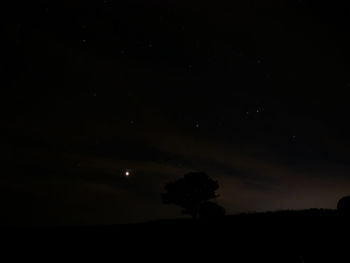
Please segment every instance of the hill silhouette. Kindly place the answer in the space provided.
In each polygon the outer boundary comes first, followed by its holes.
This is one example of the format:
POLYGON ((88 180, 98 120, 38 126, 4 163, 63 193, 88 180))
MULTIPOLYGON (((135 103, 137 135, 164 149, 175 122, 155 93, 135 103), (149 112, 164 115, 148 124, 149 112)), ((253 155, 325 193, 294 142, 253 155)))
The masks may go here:
POLYGON ((296 210, 230 215, 210 221, 206 221, 187 219, 160 220, 137 224, 117 225, 104 225, 32 229, 15 229, 2 231, 10 236, 8 244, 29 246, 26 240, 35 238, 46 244, 55 244, 50 249, 56 249, 63 245, 70 249, 63 249, 60 253, 67 253, 72 247, 75 252, 82 248, 92 247, 94 252, 103 251, 103 256, 116 253, 120 256, 126 256, 130 259, 152 260, 159 262, 165 262, 171 259, 205 260, 210 259, 223 260, 230 257, 233 262, 320 262, 326 260, 330 262, 341 262, 347 256, 346 251, 342 249, 346 244, 348 219, 338 214, 336 210, 325 209, 296 210))

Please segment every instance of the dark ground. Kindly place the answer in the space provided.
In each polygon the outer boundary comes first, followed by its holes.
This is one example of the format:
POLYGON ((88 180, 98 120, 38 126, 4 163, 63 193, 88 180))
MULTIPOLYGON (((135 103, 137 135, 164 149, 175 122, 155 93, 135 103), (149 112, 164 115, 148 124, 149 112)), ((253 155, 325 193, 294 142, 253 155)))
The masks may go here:
MULTIPOLYGON (((81 260, 86 257, 92 259, 100 260, 107 258, 114 261, 137 260, 155 262, 174 261, 193 261, 197 262, 205 260, 214 261, 247 262, 347 262, 348 228, 348 219, 339 216, 335 210, 328 210, 313 209, 302 211, 284 211, 271 213, 247 214, 228 216, 224 219, 207 223, 188 220, 165 220, 141 224, 101 226, 76 227, 72 228, 5 230, 3 237, 7 239, 7 246, 16 251, 29 251, 30 255, 41 256, 47 254, 52 259, 77 257, 81 260)), ((15 256, 29 256, 25 253, 14 253, 15 256)))

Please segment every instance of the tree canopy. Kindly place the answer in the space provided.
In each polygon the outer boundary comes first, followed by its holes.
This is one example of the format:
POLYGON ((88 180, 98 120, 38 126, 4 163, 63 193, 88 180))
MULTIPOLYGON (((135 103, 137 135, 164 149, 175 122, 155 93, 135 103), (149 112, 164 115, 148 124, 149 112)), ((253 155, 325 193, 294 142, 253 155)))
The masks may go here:
MULTIPOLYGON (((219 196, 215 192, 219 187, 218 182, 209 177, 206 173, 200 172, 191 172, 184 175, 184 177, 172 182, 166 183, 165 188, 166 192, 162 194, 162 199, 165 204, 174 204, 179 206, 183 208, 183 214, 190 214, 193 218, 197 219, 200 214, 207 214, 214 210, 216 214, 221 214, 217 208, 220 205, 209 205, 209 201, 219 196)), ((220 211, 224 211, 223 207, 220 211)))

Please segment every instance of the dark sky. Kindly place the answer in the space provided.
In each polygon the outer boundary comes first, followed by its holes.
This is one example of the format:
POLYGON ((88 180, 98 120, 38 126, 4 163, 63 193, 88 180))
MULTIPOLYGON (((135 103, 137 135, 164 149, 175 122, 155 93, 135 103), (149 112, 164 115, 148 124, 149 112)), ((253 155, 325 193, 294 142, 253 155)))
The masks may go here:
POLYGON ((335 208, 338 198, 350 193, 349 118, 350 59, 349 8, 338 3, 306 0, 291 1, 225 0, 206 1, 192 0, 166 1, 66 0, 62 1, 14 1, 10 11, 10 25, 2 54, 1 69, 4 81, 2 98, 5 116, 3 120, 6 133, 2 155, 6 164, 0 178, 2 216, 7 223, 19 225, 57 225, 136 222, 181 216, 179 208, 163 205, 160 196, 165 183, 192 171, 203 171, 220 182, 218 203, 231 213, 285 209, 335 208), (132 174, 127 178, 123 175, 127 168, 132 174))

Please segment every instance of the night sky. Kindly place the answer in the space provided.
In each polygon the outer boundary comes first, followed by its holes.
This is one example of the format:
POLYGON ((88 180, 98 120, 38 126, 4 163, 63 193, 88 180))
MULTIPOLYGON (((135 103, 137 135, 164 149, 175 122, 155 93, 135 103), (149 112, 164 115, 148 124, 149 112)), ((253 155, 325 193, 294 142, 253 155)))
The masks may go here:
POLYGON ((130 0, 126 1, 108 0, 62 0, 58 1, 13 1, 1 59, 3 122, 6 134, 2 141, 2 157, 4 164, 0 179, 1 220, 10 225, 54 225, 126 223, 181 217, 180 208, 163 205, 160 194, 165 184, 191 171, 203 171, 220 183, 218 203, 224 207, 228 214, 284 209, 335 208, 337 200, 350 192, 350 131, 348 123, 350 111, 348 92, 350 85, 350 59, 349 8, 331 1, 223 0, 202 1, 196 0, 163 1, 130 0))

